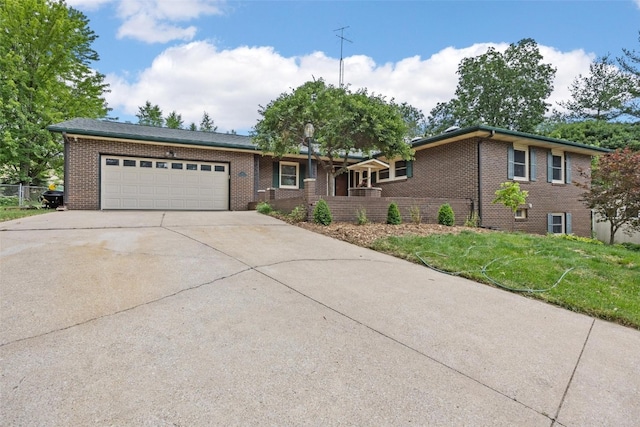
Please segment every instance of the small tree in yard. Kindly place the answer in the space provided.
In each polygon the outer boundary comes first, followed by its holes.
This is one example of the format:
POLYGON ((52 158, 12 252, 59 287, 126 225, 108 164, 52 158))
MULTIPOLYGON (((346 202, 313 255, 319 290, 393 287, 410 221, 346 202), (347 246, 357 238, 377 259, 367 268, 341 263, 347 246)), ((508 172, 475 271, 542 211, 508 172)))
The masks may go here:
POLYGON ((323 225, 327 226, 331 224, 332 220, 332 216, 329 207, 327 203, 324 199, 320 199, 317 203, 313 211, 313 217, 314 223, 323 225))
POLYGON ((389 205, 388 209, 387 220, 387 224, 398 225, 402 223, 402 221, 400 213, 398 206, 395 202, 393 202, 389 205))
MULTIPOLYGON (((629 234, 635 231, 640 231, 640 152, 625 148, 625 149, 606 154, 600 157, 591 174, 591 185, 585 184, 577 184, 588 191, 582 194, 583 200, 587 206, 600 215, 599 222, 610 221, 610 239, 609 244, 613 244, 616 232, 626 224, 625 232, 629 234)), ((580 170, 580 175, 589 179, 588 172, 580 170)))
POLYGON ((441 205, 438 211, 438 224, 449 226, 453 226, 455 223, 455 217, 454 212, 450 204, 446 203, 446 204, 441 205))
POLYGON ((496 197, 491 203, 500 203, 510 209, 515 214, 519 206, 525 203, 529 191, 521 190, 518 182, 508 181, 500 184, 500 188, 495 193, 496 197))

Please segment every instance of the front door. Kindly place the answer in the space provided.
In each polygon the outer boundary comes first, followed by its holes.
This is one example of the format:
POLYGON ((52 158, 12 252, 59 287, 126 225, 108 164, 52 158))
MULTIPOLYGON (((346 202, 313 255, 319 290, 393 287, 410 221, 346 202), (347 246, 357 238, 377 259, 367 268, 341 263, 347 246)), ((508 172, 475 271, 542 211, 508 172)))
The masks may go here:
POLYGON ((335 178, 335 186, 334 184, 335 192, 335 196, 348 196, 348 174, 346 173, 342 173, 335 178))

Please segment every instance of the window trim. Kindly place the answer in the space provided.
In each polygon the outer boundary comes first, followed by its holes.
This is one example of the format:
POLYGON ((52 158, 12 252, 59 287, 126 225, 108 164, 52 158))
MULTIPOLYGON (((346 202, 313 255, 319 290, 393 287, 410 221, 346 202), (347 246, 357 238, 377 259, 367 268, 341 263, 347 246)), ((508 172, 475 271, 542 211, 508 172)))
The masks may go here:
POLYGON ((279 171, 278 175, 279 179, 279 187, 283 189, 299 189, 300 169, 300 164, 296 162, 279 161, 279 171), (295 185, 284 185, 282 180, 283 174, 282 175, 283 166, 295 166, 295 185))
POLYGON ((551 172, 551 178, 550 182, 557 184, 563 184, 566 182, 565 161, 565 155, 564 151, 552 149, 550 159, 551 163, 549 167, 549 171, 551 172), (553 175, 554 171, 559 169, 553 166, 553 157, 560 157, 560 169, 559 167, 560 174, 560 179, 555 179, 553 175))
POLYGON ((514 214, 514 218, 520 220, 524 220, 528 219, 528 209, 526 208, 517 208, 514 214), (520 215, 518 214, 521 213, 520 215))
POLYGON ((530 175, 530 170, 529 172, 530 165, 530 161, 529 146, 520 144, 513 144, 513 180, 518 181, 529 181, 530 175), (515 157, 515 152, 517 151, 524 152, 525 157, 524 164, 524 170, 525 176, 517 176, 515 169, 516 164, 515 157))
POLYGON ((561 213, 555 212, 556 213, 551 213, 549 214, 551 218, 551 233, 554 234, 566 234, 566 215, 565 213, 561 213), (553 231, 553 228, 554 224, 553 219, 556 217, 560 217, 561 221, 561 231, 558 233, 553 231))
POLYGON ((376 172, 376 182, 380 182, 382 183, 394 181, 405 180, 409 178, 410 164, 409 166, 410 161, 401 159, 394 160, 388 161, 389 168, 380 170, 376 172), (404 171, 405 169, 405 175, 397 176, 396 173, 396 162, 405 162, 404 171), (389 172, 389 178, 380 178, 380 172, 384 170, 389 172))

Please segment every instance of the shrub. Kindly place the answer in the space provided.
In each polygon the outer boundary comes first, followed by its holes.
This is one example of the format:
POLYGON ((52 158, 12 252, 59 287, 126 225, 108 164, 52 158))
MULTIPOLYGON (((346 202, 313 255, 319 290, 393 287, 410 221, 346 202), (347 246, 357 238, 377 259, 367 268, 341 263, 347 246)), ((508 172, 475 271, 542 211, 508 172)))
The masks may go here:
POLYGON ((451 206, 447 203, 440 206, 438 212, 438 224, 449 226, 453 226, 455 223, 455 217, 454 212, 451 206))
POLYGON ((629 242, 624 242, 620 244, 622 246, 629 250, 633 251, 640 252, 640 244, 637 244, 629 242))
POLYGON ((0 206, 18 206, 19 204, 18 196, 0 196, 0 206))
POLYGON ((256 209, 259 213, 268 215, 273 212, 273 208, 272 207, 269 203, 265 202, 261 202, 257 205, 256 209))
POLYGON ((397 225, 402 223, 402 221, 400 213, 398 206, 395 202, 393 202, 389 205, 388 209, 387 218, 387 224, 397 225))
POLYGON ((301 222, 306 221, 307 217, 307 211, 305 206, 300 205, 296 207, 289 213, 289 217, 292 222, 301 222))
POLYGON ((313 217, 314 223, 323 225, 327 226, 331 224, 332 220, 332 216, 329 207, 327 203, 324 199, 320 199, 317 203, 313 211, 313 217))
POLYGON ((586 243, 599 245, 603 245, 603 242, 600 241, 596 239, 584 237, 577 236, 572 234, 547 234, 553 238, 557 238, 565 240, 583 242, 581 243, 586 243))
POLYGON ((421 211, 419 206, 412 206, 410 209, 410 216, 413 223, 417 225, 420 224, 422 220, 422 216, 421 211))
POLYGON ((479 222, 479 218, 478 213, 474 211, 469 214, 466 219, 464 225, 467 227, 478 227, 479 222))
POLYGON ((360 225, 364 225, 368 223, 369 221, 366 214, 366 209, 362 208, 357 211, 357 224, 360 225))

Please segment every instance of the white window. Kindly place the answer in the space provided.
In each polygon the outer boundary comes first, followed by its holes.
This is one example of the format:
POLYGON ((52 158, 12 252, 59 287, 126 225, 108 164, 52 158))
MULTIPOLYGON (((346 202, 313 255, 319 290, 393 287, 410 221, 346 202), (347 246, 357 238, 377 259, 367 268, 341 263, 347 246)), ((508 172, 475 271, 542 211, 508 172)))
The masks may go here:
POLYGON ((514 145, 513 150, 513 180, 528 180, 529 178, 528 174, 529 166, 529 151, 527 146, 514 145))
POLYGON ((381 170, 377 172, 377 181, 385 181, 399 179, 406 179, 409 174, 409 162, 404 160, 389 161, 389 168, 381 170))
POLYGON ((526 208, 518 208, 515 212, 515 218, 518 219, 525 219, 528 217, 528 213, 526 208))
POLYGON ((565 166, 564 153, 562 152, 558 152, 553 149, 551 157, 551 163, 550 170, 552 175, 551 180, 554 183, 564 183, 565 181, 564 164, 565 166))
POLYGON ((299 164, 291 162, 280 162, 280 188, 299 189, 299 164))
POLYGON ((549 228, 549 232, 556 234, 565 234, 565 214, 561 213, 554 213, 550 215, 549 228))

